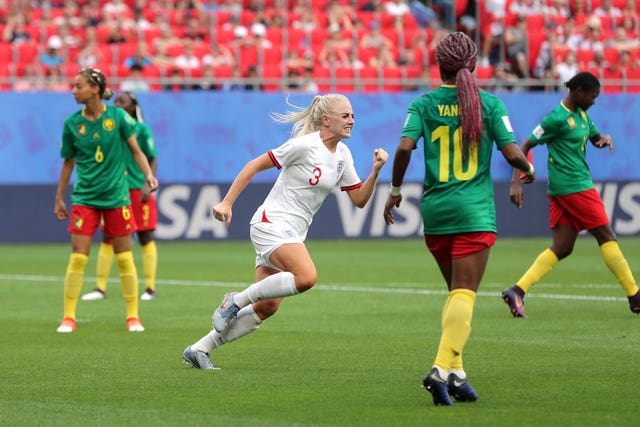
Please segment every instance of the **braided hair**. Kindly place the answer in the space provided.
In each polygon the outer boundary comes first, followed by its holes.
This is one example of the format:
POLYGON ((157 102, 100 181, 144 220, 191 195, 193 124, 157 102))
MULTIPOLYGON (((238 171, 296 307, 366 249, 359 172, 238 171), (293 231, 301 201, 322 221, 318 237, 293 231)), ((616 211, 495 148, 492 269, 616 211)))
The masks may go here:
POLYGON ((113 91, 109 88, 107 88, 106 78, 103 73, 99 69, 95 68, 83 68, 76 74, 86 77, 90 85, 99 87, 99 94, 101 99, 109 100, 113 95, 113 91))
POLYGON ((453 32, 444 37, 438 44, 436 48, 436 58, 442 74, 455 75, 456 86, 460 115, 463 142, 475 147, 480 143, 480 139, 483 132, 482 105, 478 86, 472 74, 476 65, 478 48, 474 41, 462 32, 453 32))
POLYGON ((134 92, 130 91, 123 91, 121 93, 127 96, 130 100, 133 107, 133 111, 128 111, 133 118, 137 121, 143 123, 144 121, 141 108, 137 96, 134 92))

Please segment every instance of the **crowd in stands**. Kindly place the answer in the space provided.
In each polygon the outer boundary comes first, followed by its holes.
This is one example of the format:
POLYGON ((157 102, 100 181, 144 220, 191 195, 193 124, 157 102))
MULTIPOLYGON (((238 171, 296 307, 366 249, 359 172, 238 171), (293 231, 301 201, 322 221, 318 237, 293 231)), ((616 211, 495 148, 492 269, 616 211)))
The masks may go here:
POLYGON ((476 75, 484 88, 495 90, 558 90, 561 82, 578 69, 589 69, 605 81, 607 91, 640 90, 638 19, 639 7, 634 0, 424 0, 423 5, 435 12, 432 19, 420 19, 408 0, 7 0, 0 0, 0 89, 20 91, 39 90, 69 90, 72 77, 83 67, 99 67, 117 88, 136 91, 182 90, 242 90, 326 92, 425 90, 441 83, 434 55, 436 43, 449 31, 461 29, 476 39, 481 51, 476 75))
MULTIPOLYGON (((563 83, 579 71, 590 71, 603 82, 604 93, 640 92, 640 50, 639 27, 640 1, 632 0, 483 0, 484 5, 478 27, 488 35, 482 38, 481 49, 482 53, 481 66, 489 66, 495 72, 506 73, 504 88, 518 88, 517 82, 528 78, 534 88, 549 91, 562 89, 563 83)), ((477 21, 464 19, 460 22, 468 22, 467 28, 474 31, 477 21)))

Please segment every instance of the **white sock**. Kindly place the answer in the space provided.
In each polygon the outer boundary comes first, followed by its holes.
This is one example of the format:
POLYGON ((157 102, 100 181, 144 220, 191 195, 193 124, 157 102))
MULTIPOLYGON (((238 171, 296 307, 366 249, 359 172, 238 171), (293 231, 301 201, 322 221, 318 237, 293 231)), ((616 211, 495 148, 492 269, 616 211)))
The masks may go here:
POLYGON ((453 369, 451 369, 449 373, 451 374, 455 374, 458 378, 463 379, 465 379, 467 376, 465 372, 465 371, 453 369))
POLYGON ((244 307, 261 300, 286 297, 298 294, 293 274, 289 272, 282 272, 269 276, 262 280, 251 285, 243 291, 235 294, 233 298, 236 304, 240 307, 244 307))
POLYGON ((433 368, 436 368, 438 372, 439 377, 445 381, 449 380, 448 379, 448 372, 439 366, 435 365, 433 365, 433 368))
POLYGON ((242 337, 258 329, 262 322, 255 312, 252 305, 250 305, 241 309, 238 313, 236 319, 232 320, 229 326, 224 333, 220 333, 214 329, 191 346, 195 350, 210 353, 214 348, 218 348, 227 343, 242 337))

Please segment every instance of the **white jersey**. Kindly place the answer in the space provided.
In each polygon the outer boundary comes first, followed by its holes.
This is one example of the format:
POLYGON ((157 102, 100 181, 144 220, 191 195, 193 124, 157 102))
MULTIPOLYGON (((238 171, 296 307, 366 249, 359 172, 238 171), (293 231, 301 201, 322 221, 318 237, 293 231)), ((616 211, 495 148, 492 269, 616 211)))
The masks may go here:
POLYGON ((339 142, 335 152, 330 152, 322 141, 318 132, 291 139, 275 149, 269 151, 268 154, 276 167, 281 171, 274 185, 263 203, 254 214, 250 224, 261 222, 284 222, 290 225, 297 234, 304 239, 315 214, 334 187, 338 186, 343 191, 359 188, 363 185, 356 171, 351 153, 346 144, 339 142))

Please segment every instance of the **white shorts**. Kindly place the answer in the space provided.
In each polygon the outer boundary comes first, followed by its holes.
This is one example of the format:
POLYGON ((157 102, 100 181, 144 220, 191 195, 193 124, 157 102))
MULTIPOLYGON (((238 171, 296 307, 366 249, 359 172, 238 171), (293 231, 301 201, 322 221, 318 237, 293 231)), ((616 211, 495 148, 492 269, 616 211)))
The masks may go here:
POLYGON ((255 267, 264 266, 269 267, 277 270, 281 270, 269 262, 269 257, 272 252, 283 244, 296 243, 304 244, 304 238, 296 233, 292 227, 285 222, 273 223, 258 222, 250 225, 250 238, 256 252, 256 260, 255 267))

